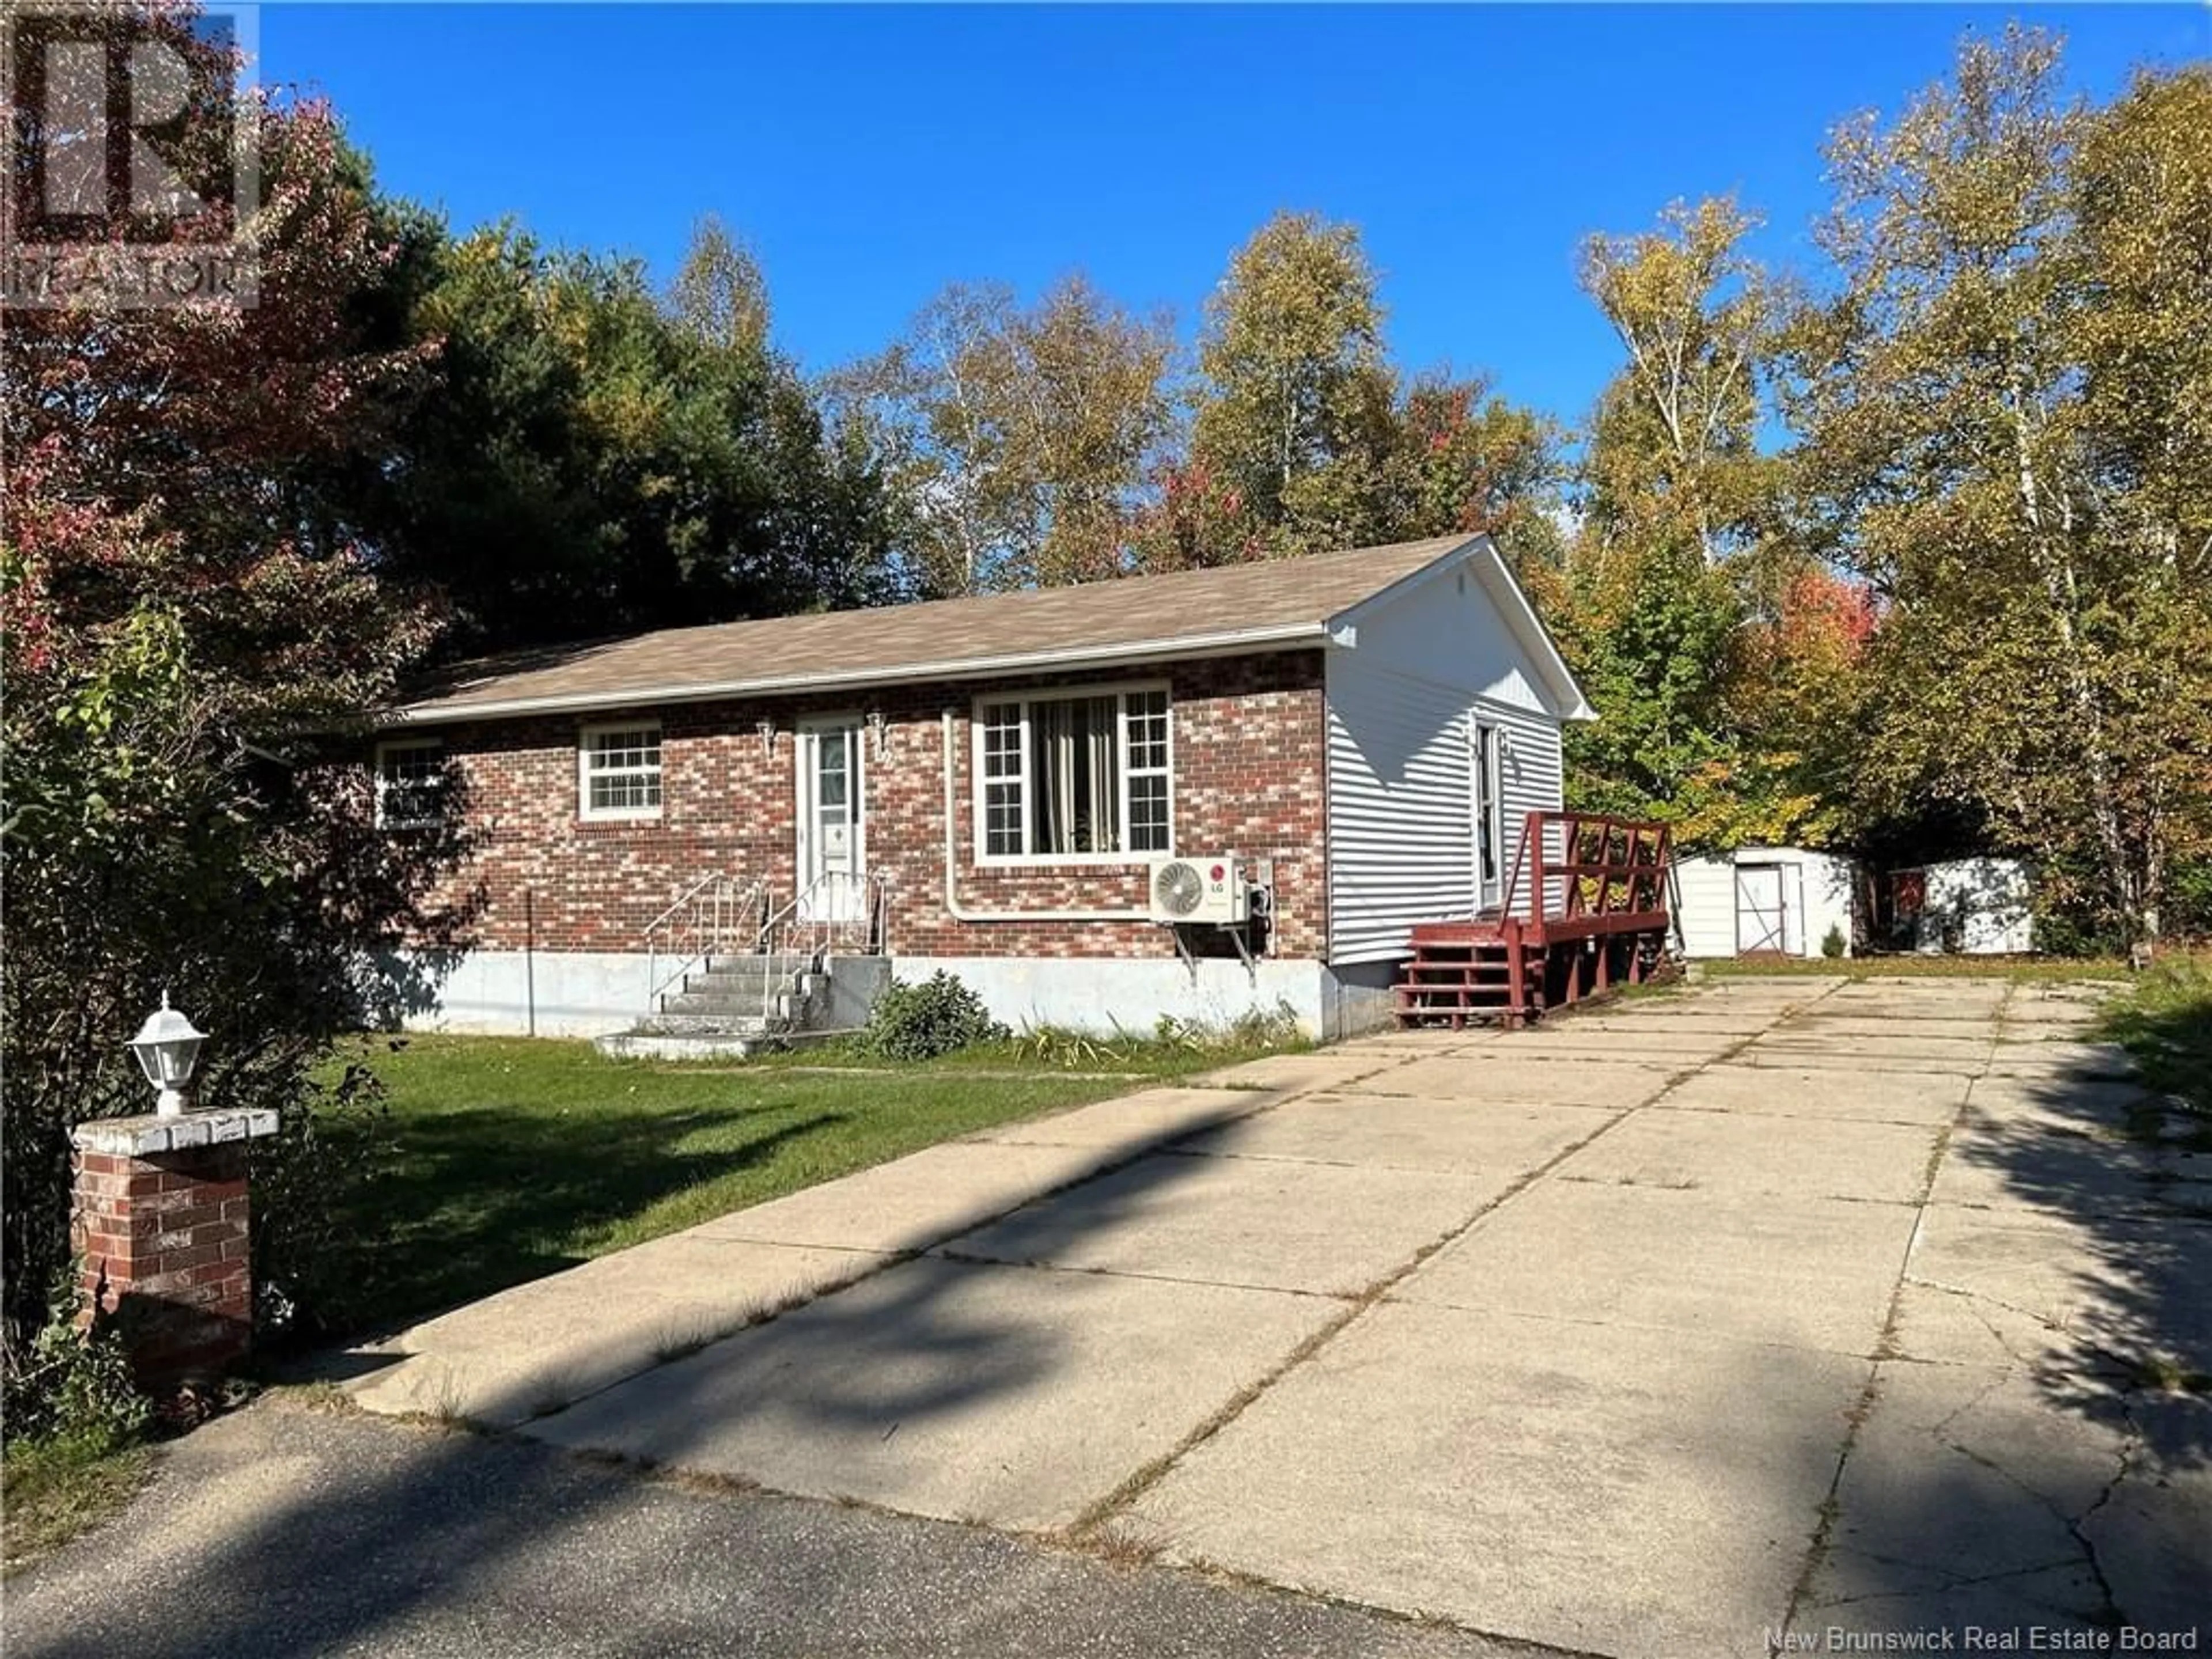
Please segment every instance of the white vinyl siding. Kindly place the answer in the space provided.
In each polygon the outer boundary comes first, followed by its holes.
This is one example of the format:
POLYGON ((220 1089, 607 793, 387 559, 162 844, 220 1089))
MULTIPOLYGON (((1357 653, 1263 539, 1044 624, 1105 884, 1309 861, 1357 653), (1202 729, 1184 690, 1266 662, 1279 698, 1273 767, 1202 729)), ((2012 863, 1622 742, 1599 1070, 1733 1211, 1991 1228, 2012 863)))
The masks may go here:
MULTIPOLYGON (((1561 766, 1559 730, 1545 715, 1469 699, 1466 693, 1382 670, 1339 673, 1333 663, 1329 680, 1328 749, 1330 961, 1342 964, 1404 955, 1413 923, 1471 916, 1478 902, 1470 722, 1495 726, 1499 735, 1500 890, 1513 880, 1528 813, 1560 805, 1561 766)), ((1523 865, 1513 908, 1528 915, 1533 872, 1523 865)), ((1555 905, 1563 890, 1556 878, 1550 884, 1555 905)), ((1549 857, 1559 856, 1556 828, 1549 857)))
POLYGON ((1685 954, 1692 959, 1726 959, 1736 955, 1736 904, 1735 866, 1731 860, 1723 857, 1687 859, 1676 862, 1674 874, 1677 924, 1685 954))
POLYGON ((1848 860, 1814 850, 1796 848, 1744 848, 1730 853, 1677 860, 1674 868, 1674 901, 1677 927, 1685 955, 1694 959, 1727 959, 1737 956, 1740 946, 1738 866, 1767 866, 1778 867, 1784 915, 1783 952, 1794 957, 1817 958, 1831 927, 1838 930, 1848 945, 1852 935, 1851 866, 1848 860))
POLYGON ((1331 662, 1328 720, 1330 961, 1339 963, 1387 959, 1403 954, 1411 923, 1466 914, 1473 899, 1472 819, 1464 694, 1386 672, 1339 672, 1331 662))
MULTIPOLYGON (((1393 960, 1408 953, 1410 928, 1418 922, 1471 918, 1480 903, 1474 820, 1474 745, 1480 726, 1497 730, 1499 894, 1512 883, 1528 813, 1559 811, 1563 799, 1559 721, 1534 689, 1534 671, 1478 584, 1446 576, 1359 620, 1353 647, 1327 653, 1328 960, 1336 965, 1393 960)), ((1531 872, 1523 863, 1513 909, 1529 914, 1531 872)), ((1564 890, 1556 878, 1550 884, 1555 904, 1564 890)))
MULTIPOLYGON (((1524 857, 1522 846, 1528 814, 1533 811, 1559 812, 1563 804, 1563 767, 1559 726, 1548 717, 1525 709, 1482 704, 1479 717, 1499 724, 1504 753, 1502 766, 1503 850, 1506 884, 1514 882, 1516 860, 1520 863, 1519 884, 1511 906, 1516 915, 1532 915, 1533 857, 1524 857)), ((1546 860, 1555 862, 1564 857, 1564 830, 1555 823, 1548 831, 1546 860)), ((1565 902, 1564 878, 1553 878, 1547 883, 1549 909, 1554 912, 1565 902)))

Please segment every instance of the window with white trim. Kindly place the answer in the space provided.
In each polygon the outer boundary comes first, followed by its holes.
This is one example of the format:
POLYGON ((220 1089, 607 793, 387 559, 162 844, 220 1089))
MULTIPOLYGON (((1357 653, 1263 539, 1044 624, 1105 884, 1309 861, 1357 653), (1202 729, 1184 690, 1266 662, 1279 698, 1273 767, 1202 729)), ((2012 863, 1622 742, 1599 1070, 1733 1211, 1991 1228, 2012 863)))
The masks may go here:
POLYGON ((660 726, 651 721, 586 726, 580 735, 579 758, 580 816, 586 819, 616 819, 659 817, 662 807, 662 758, 660 726))
POLYGON ((975 709, 979 854, 988 861, 1085 859, 1126 860, 1171 851, 1171 775, 1169 697, 1164 687, 1078 690, 981 702, 975 709))
POLYGON ((382 829, 422 828, 442 822, 447 802, 447 775, 442 738, 410 738, 382 741, 376 745, 374 763, 375 822, 382 829))

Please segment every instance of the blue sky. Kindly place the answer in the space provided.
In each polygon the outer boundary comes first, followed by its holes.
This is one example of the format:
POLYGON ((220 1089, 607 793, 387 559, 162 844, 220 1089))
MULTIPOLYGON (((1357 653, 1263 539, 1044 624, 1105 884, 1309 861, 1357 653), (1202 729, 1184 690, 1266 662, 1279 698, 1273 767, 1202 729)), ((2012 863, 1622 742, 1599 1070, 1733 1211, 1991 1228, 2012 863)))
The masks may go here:
MULTIPOLYGON (((1668 199, 1731 190, 1769 216, 1759 251, 1783 263, 1808 257, 1808 225, 1825 204, 1819 143, 1833 120, 1867 106, 1889 110, 1944 70, 1963 31, 2002 29, 2005 9, 1948 6, 1058 8, 286 5, 260 11, 261 77, 327 92, 392 191, 441 205, 458 226, 513 214, 548 241, 636 253, 665 277, 697 216, 712 210, 755 246, 769 276, 778 343, 815 371, 881 347, 946 282, 1000 279, 1027 293, 1078 267, 1134 307, 1170 307, 1188 335, 1232 249, 1277 207, 1308 208, 1359 224, 1382 275, 1392 347, 1401 363, 1487 369, 1508 395, 1575 419, 1616 367, 1613 340, 1573 283, 1573 250, 1588 230, 1642 228, 1668 199)), ((2070 75, 2085 91, 2108 96, 2138 63, 2172 64, 2212 53, 2212 11, 2201 3, 2026 10, 2069 37, 2070 75)))

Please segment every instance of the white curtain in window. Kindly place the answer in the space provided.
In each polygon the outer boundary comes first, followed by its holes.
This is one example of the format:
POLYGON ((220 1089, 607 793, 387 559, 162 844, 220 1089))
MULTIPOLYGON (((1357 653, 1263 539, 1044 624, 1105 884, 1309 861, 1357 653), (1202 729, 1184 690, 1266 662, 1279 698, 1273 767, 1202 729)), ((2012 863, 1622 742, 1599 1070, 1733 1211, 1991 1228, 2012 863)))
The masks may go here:
POLYGON ((1118 698, 1093 698, 1085 706, 1089 720, 1085 781, 1090 832, 1086 850, 1099 853, 1116 852, 1121 848, 1117 763, 1118 731, 1118 698))
POLYGON ((1109 697, 1043 700, 1030 705, 1031 778, 1034 792, 1032 854, 1043 855, 1120 852, 1122 848, 1119 698, 1109 697))

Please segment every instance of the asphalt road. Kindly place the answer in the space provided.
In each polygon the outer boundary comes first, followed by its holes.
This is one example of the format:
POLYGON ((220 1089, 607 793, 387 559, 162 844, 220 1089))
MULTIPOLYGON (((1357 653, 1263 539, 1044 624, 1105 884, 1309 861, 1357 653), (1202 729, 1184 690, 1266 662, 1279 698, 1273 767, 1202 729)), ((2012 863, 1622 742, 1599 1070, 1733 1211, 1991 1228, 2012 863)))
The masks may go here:
POLYGON ((742 1656, 1146 1659, 1372 1656, 1389 1659, 1489 1659, 1534 1650, 1455 1631, 1168 1569, 1097 1559, 974 1528, 665 1479, 515 1440, 310 1409, 280 1395, 204 1428, 167 1450, 156 1480, 109 1525, 8 1580, 0 1628, 10 1659, 259 1659, 259 1656, 387 1656, 393 1659, 616 1659, 742 1656))

